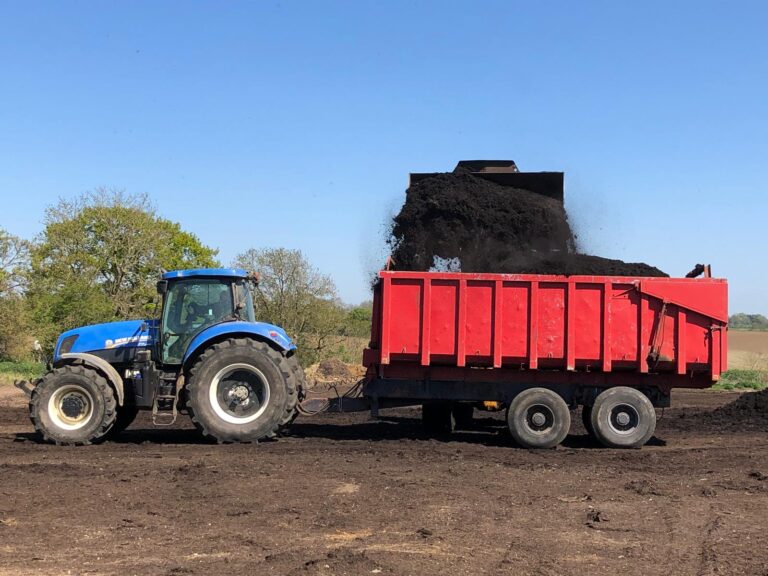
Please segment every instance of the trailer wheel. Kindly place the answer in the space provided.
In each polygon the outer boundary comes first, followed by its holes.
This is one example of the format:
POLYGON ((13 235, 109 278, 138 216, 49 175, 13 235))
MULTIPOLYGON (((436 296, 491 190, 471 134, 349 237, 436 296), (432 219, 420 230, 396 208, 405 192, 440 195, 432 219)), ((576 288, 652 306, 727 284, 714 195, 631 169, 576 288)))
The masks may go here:
POLYGON ((656 424, 656 415, 654 407, 646 395, 635 389, 627 387, 614 387, 606 390, 598 395, 592 408, 591 421, 596 438, 607 447, 616 448, 638 448, 644 445, 654 433, 656 424))
POLYGON ((61 445, 85 445, 103 440, 115 422, 117 404, 114 392, 104 377, 94 369, 80 365, 66 365, 48 372, 33 391, 30 401, 30 417, 37 432, 41 434, 44 440, 61 445))
POLYGON ((595 437, 595 434, 591 419, 592 411, 592 406, 587 405, 583 405, 581 412, 581 416, 583 425, 589 436, 593 438, 595 437))
POLYGON ((296 382, 286 358, 266 343, 246 338, 233 338, 213 345, 202 354, 190 369, 188 385, 188 408, 193 423, 205 436, 213 438, 219 442, 251 442, 275 437, 280 427, 290 416, 295 408, 296 382))
POLYGON ((517 395, 511 403, 507 412, 507 422, 511 433, 516 442, 525 448, 553 448, 562 442, 568 434, 570 427, 570 411, 564 400, 556 393, 550 390, 542 388, 531 388, 517 395))
POLYGON ((449 402, 430 402, 422 404, 422 422, 426 431, 432 434, 439 435, 444 435, 452 433, 456 426, 456 422, 453 411, 453 405, 449 402))

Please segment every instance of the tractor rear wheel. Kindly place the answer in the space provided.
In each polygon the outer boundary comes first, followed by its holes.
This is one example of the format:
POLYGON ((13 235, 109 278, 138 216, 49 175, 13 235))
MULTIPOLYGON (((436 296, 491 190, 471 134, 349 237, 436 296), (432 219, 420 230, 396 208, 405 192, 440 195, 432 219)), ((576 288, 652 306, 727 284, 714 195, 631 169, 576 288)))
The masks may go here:
POLYGON ((65 365, 51 371, 45 375, 34 389, 30 401, 30 418, 37 432, 47 441, 62 445, 85 445, 103 440, 115 423, 117 404, 114 392, 106 380, 98 371, 83 365, 65 365))
POLYGON ((296 355, 294 355, 284 360, 289 369, 290 376, 293 380, 291 388, 295 389, 296 393, 290 396, 288 405, 285 413, 280 423, 278 433, 287 435, 288 429, 299 415, 298 405, 305 399, 305 377, 296 355))
POLYGON ((296 377, 287 359, 279 352, 263 342, 247 338, 232 338, 211 346, 199 357, 190 370, 187 388, 188 408, 192 421, 203 434, 220 442, 251 442, 275 437, 281 426, 290 418, 296 405, 296 377))
POLYGON ((527 448, 553 448, 562 442, 568 434, 570 427, 570 412, 568 406, 561 396, 550 390, 542 388, 531 388, 520 393, 512 401, 507 412, 507 422, 511 433, 516 442, 520 445, 527 448))
POLYGON ((656 425, 656 413, 653 405, 647 396, 638 390, 628 387, 618 386, 606 390, 599 394, 595 400, 591 414, 591 421, 595 436, 603 445, 613 448, 638 448, 644 445, 653 435, 656 425))

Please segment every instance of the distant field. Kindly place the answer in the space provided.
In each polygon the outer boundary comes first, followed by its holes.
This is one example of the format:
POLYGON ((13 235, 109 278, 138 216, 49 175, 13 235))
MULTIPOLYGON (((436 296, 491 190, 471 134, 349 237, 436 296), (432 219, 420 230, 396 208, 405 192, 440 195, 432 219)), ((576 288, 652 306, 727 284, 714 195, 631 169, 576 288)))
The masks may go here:
POLYGON ((731 330, 728 332, 729 346, 729 351, 745 351, 759 354, 768 355, 768 331, 741 331, 731 330))
POLYGON ((729 357, 728 368, 733 369, 762 370, 768 371, 768 332, 748 331, 740 331, 730 330, 728 333, 728 349, 729 357))

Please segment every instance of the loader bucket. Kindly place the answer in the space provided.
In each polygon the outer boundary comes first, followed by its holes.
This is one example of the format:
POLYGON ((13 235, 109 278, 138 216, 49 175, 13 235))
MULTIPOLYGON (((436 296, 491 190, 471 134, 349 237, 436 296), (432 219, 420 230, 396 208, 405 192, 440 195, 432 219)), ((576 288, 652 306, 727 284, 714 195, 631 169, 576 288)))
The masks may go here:
MULTIPOLYGON (((543 195, 564 202, 564 172, 519 172, 515 162, 511 160, 463 160, 458 162, 454 172, 466 171, 475 176, 480 177, 506 187, 519 188, 543 195)), ((421 180, 437 175, 437 173, 411 173, 409 186, 421 180)))

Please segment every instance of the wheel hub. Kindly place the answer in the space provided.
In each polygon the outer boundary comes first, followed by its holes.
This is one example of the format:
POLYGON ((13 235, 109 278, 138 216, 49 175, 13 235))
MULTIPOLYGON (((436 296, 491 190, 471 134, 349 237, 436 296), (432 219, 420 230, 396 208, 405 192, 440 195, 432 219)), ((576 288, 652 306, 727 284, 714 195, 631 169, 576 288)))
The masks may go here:
POLYGON ((539 412, 537 412, 532 415, 531 419, 534 425, 539 426, 543 426, 546 422, 546 417, 543 413, 539 412))
POLYGON ((270 397, 269 385, 263 373, 254 366, 244 363, 236 363, 228 366, 219 371, 214 377, 210 386, 210 399, 212 408, 222 420, 235 424, 244 424, 258 418, 266 408, 270 397))
POLYGON ((534 405, 529 408, 526 415, 526 421, 529 428, 535 432, 543 432, 551 428, 554 424, 554 415, 552 411, 548 406, 540 405, 534 405))
POLYGON ((54 425, 65 430, 76 430, 87 425, 94 413, 95 403, 89 391, 77 384, 67 384, 62 386, 53 393, 48 401, 47 412, 54 425))
POLYGON ((612 408, 610 415, 610 425, 617 433, 626 434, 633 432, 638 427, 640 418, 636 409, 628 404, 621 404, 612 408))
POLYGON ((64 416, 72 420, 76 420, 86 412, 86 403, 80 395, 76 394, 69 394, 61 401, 61 411, 64 416))
POLYGON ((238 401, 242 402, 245 400, 247 400, 250 395, 250 391, 248 386, 244 385, 238 385, 231 389, 229 394, 238 401))
POLYGON ((617 422, 619 425, 626 426, 630 421, 630 415, 625 412, 620 412, 616 417, 617 422))

